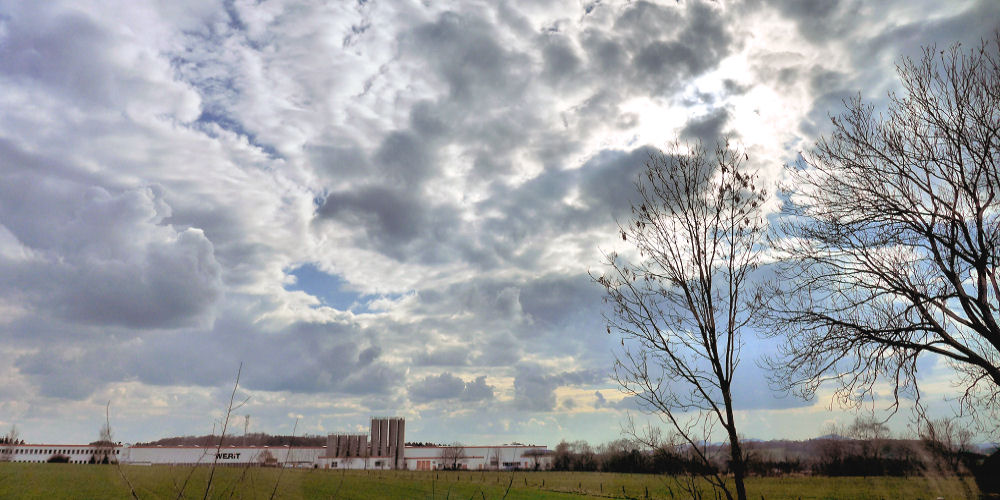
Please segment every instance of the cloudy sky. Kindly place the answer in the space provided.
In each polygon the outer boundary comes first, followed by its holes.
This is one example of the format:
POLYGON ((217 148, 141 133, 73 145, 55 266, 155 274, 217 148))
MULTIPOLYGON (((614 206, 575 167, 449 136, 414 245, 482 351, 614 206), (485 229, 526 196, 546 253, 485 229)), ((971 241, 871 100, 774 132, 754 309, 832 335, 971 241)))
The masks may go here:
MULTIPOLYGON (((16 423, 27 441, 81 442, 96 439, 108 400, 118 439, 126 442, 209 432, 225 406, 240 362, 251 430, 287 434, 299 417, 298 434, 364 429, 369 415, 403 415, 410 440, 479 443, 521 441, 555 445, 559 439, 614 440, 629 404, 608 377, 617 340, 604 332, 600 289, 587 275, 601 265, 600 251, 618 249, 614 218, 626 216, 634 180, 648 151, 676 139, 711 141, 727 133, 747 149, 753 165, 771 182, 780 180, 782 166, 826 131, 843 98, 858 94, 878 104, 898 85, 893 66, 901 55, 917 55, 922 44, 975 43, 995 29, 1000 3, 993 1, 671 1, 660 4, 634 1, 488 2, 205 0, 156 2, 0 1, 0 397, 0 427, 16 423)), ((770 393, 754 358, 770 347, 750 337, 737 394, 745 436, 805 438, 821 434, 825 423, 851 415, 827 409, 829 399, 806 402, 770 393)), ((931 399, 953 390, 933 365, 923 374, 931 399)))

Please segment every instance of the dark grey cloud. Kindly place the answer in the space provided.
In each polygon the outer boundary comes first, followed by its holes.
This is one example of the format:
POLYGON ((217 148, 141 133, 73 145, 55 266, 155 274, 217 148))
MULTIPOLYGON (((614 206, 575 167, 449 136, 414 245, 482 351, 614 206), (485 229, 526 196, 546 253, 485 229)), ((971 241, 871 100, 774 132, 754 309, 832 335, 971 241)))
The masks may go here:
POLYGON ((670 5, 662 5, 647 1, 638 1, 627 6, 615 20, 614 25, 614 31, 627 34, 627 39, 635 46, 645 46, 659 39, 663 36, 676 36, 678 31, 683 25, 682 21, 683 13, 680 8, 670 5))
POLYGON ((483 343, 479 353, 473 360, 475 364, 484 366, 503 367, 509 367, 520 361, 523 356, 525 351, 523 342, 518 341, 516 337, 509 333, 501 333, 501 334, 489 336, 483 343))
MULTIPOLYGON (((111 383, 133 380, 156 386, 214 386, 230 384, 239 365, 243 364, 242 387, 252 390, 283 391, 308 394, 335 393, 350 395, 385 395, 401 389, 404 378, 401 368, 382 361, 376 333, 347 325, 312 323, 298 323, 278 332, 263 332, 258 326, 241 319, 223 318, 210 330, 182 330, 160 333, 154 336, 125 339, 103 335, 90 335, 77 342, 63 342, 57 345, 28 338, 17 339, 27 352, 14 359, 14 365, 45 395, 69 399, 83 399, 111 383)), ((55 329, 66 330, 73 327, 66 325, 51 325, 55 329)), ((0 335, 10 339, 9 332, 0 329, 0 335)))
POLYGON ((727 78, 723 80, 723 87, 727 94, 734 95, 742 95, 751 89, 751 85, 744 83, 739 82, 735 80, 727 78))
POLYGON ((609 221, 627 214, 632 202, 637 199, 635 183, 649 159, 649 155, 658 151, 648 145, 627 151, 604 150, 584 164, 580 170, 581 175, 580 184, 585 202, 592 213, 583 218, 592 220, 597 224, 601 223, 600 218, 606 213, 609 221))
POLYGON ((0 47, 0 71, 8 77, 25 80, 33 84, 46 86, 61 94, 68 94, 74 103, 80 106, 109 106, 121 97, 129 94, 127 86, 130 82, 119 78, 116 73, 108 70, 114 63, 108 59, 110 55, 105 49, 113 40, 90 16, 79 11, 63 13, 45 12, 30 22, 8 22, 3 24, 6 32, 0 47), (72 33, 73 37, 65 37, 66 33, 72 33))
POLYGON ((493 399, 495 387, 486 383, 486 376, 480 376, 470 382, 466 382, 462 393, 460 396, 461 401, 483 401, 493 399))
POLYGON ((594 406, 596 408, 601 408, 605 407, 608 403, 606 399, 599 391, 595 391, 594 394, 595 399, 594 406))
POLYGON ((655 409, 653 409, 646 403, 636 396, 627 396, 617 401, 609 401, 599 392, 595 392, 595 398, 593 406, 598 409, 606 408, 610 409, 631 411, 634 412, 655 413, 655 409))
POLYGON ((577 127, 584 129, 595 128, 612 122, 618 128, 626 129, 638 125, 638 118, 634 113, 621 111, 619 106, 622 100, 621 94, 612 89, 602 88, 594 93, 588 98, 563 115, 564 125, 568 126, 569 119, 573 118, 577 127))
POLYGON ((34 258, 14 261, 0 256, 1 282, 0 293, 25 298, 37 308, 67 319, 100 325, 119 325, 137 328, 169 328, 190 325, 204 319, 222 293, 221 268, 215 258, 213 245, 198 228, 179 229, 162 223, 170 211, 158 186, 112 192, 104 188, 40 174, 24 172, 0 176, 0 222, 34 258))
POLYGON ((417 237, 426 224, 426 208, 412 192, 404 190, 395 190, 380 186, 372 186, 329 194, 318 212, 322 217, 338 218, 344 222, 360 226, 385 249, 402 246, 417 237))
POLYGON ((445 289, 432 289, 422 290, 418 294, 424 307, 414 312, 433 313, 456 310, 474 317, 482 324, 515 324, 524 320, 520 298, 520 290, 514 283, 484 279, 457 283, 445 289))
POLYGON ((415 402, 422 403, 440 400, 455 399, 465 402, 473 402, 493 399, 494 390, 493 386, 486 384, 486 376, 480 376, 470 382, 466 382, 448 372, 435 376, 428 376, 410 386, 409 391, 410 398, 415 402))
POLYGON ((548 375, 544 369, 535 365, 523 365, 518 368, 514 383, 514 407, 520 410, 546 412, 554 410, 556 403, 555 389, 559 386, 558 381, 548 375))
POLYGON ((802 132, 811 137, 817 137, 831 130, 831 116, 835 116, 843 110, 845 101, 860 94, 860 89, 852 90, 850 79, 846 74, 817 67, 812 67, 803 75, 795 72, 791 75, 785 74, 781 75, 797 83, 794 84, 802 84, 805 79, 814 97, 812 110, 802 121, 800 125, 802 132))
POLYGON ((363 238, 359 244, 373 247, 386 255, 401 261, 414 261, 428 263, 438 263, 463 255, 471 259, 477 259, 479 250, 465 242, 458 241, 456 231, 462 228, 456 208, 447 204, 435 204, 415 190, 403 188, 393 188, 377 185, 372 185, 328 194, 317 212, 322 219, 335 220, 357 231, 363 238))
POLYGON ((328 182, 359 179, 363 178, 365 173, 372 168, 368 156, 362 147, 354 141, 343 139, 330 139, 330 143, 310 143, 304 148, 310 163, 315 166, 317 172, 327 178, 328 182))
MULTIPOLYGON (((396 185, 408 190, 415 190, 434 170, 434 149, 428 144, 426 140, 412 133, 398 131, 389 134, 383 141, 375 155, 374 162, 380 175, 382 182, 391 185, 396 185)), ((424 124, 418 121, 418 127, 424 124)))
POLYGON ((442 399, 458 398, 465 386, 465 382, 459 378, 447 372, 437 376, 428 376, 410 386, 409 390, 410 398, 416 402, 425 402, 442 399))
POLYGON ((413 358, 413 363, 418 366, 466 366, 469 362, 469 348, 464 346, 443 346, 417 354, 413 358))
POLYGON ((521 363, 516 368, 516 374, 514 382, 514 396, 513 407, 520 410, 542 412, 553 411, 556 407, 556 399, 555 390, 562 386, 585 386, 597 384, 606 381, 606 376, 599 370, 590 369, 552 373, 539 365, 531 363, 521 363))
POLYGON ((520 300, 524 312, 532 318, 535 325, 554 329, 563 326, 574 319, 584 315, 584 311, 601 302, 602 291, 586 275, 570 276, 559 274, 538 276, 520 288, 520 300))
POLYGON ((422 137, 429 139, 435 139, 454 132, 452 128, 451 117, 447 115, 450 110, 438 105, 435 101, 424 100, 414 104, 410 111, 410 129, 422 137))
POLYGON ((608 373, 602 369, 594 368, 582 369, 571 371, 561 372, 554 376, 554 379, 560 383, 560 385, 571 386, 591 385, 601 383, 608 380, 608 373))
MULTIPOLYGON (((59 349, 52 349, 42 354, 22 356, 14 362, 20 372, 36 383, 39 392, 42 396, 75 400, 83 399, 89 396, 97 389, 102 387, 120 371, 120 360, 97 355, 85 356, 63 352, 59 349)), ((115 352, 107 352, 103 354, 118 354, 115 352)))
POLYGON ((611 32, 591 28, 584 31, 581 37, 581 44, 587 54, 589 63, 593 69, 597 70, 606 75, 614 75, 622 71, 629 62, 630 56, 626 49, 611 32))
MULTIPOLYGON (((628 76, 629 82, 636 88, 659 94, 667 92, 684 79, 701 74, 712 68, 734 48, 734 39, 730 30, 729 20, 722 12, 706 3, 694 2, 686 3, 683 7, 658 5, 646 2, 637 2, 624 11, 615 24, 615 32, 629 34, 621 40, 631 54, 631 71, 628 76)), ((601 63, 605 64, 614 51, 605 44, 597 46, 602 47, 601 63)))
MULTIPOLYGON (((513 259, 519 250, 523 252, 526 244, 535 238, 570 231, 578 231, 607 226, 617 217, 624 216, 637 196, 634 184, 654 148, 641 147, 630 151, 607 150, 600 152, 577 169, 548 171, 512 189, 504 186, 498 186, 490 198, 482 203, 479 210, 486 213, 498 211, 505 216, 487 219, 486 227, 495 242, 491 245, 503 260, 513 259), (579 189, 581 206, 565 204, 564 198, 575 187, 579 189)), ((520 257, 527 257, 520 264, 528 265, 535 255, 521 253, 520 257)))
POLYGON ((473 99, 487 98, 491 100, 513 97, 512 93, 527 84, 528 70, 528 61, 524 56, 508 50, 497 41, 495 28, 481 18, 447 11, 432 22, 418 27, 399 41, 402 52, 427 59, 436 74, 449 87, 449 101, 470 104, 473 99))
POLYGON ((679 62, 687 72, 696 69, 700 62, 697 51, 678 42, 668 42, 657 40, 642 48, 635 56, 635 61, 637 72, 643 75, 662 75, 666 70, 679 62))
POLYGON ((730 117, 730 113, 728 109, 722 108, 717 108, 704 115, 696 117, 688 121, 682 129, 680 133, 680 137, 686 140, 699 141, 707 148, 711 149, 717 141, 726 135, 725 127, 730 117))
MULTIPOLYGON (((474 335, 473 342, 466 344, 468 353, 481 353, 475 363, 482 363, 485 359, 496 357, 506 360, 505 352, 520 353, 525 346, 537 352, 549 353, 587 351, 586 343, 593 341, 587 330, 602 331, 600 313, 601 291, 586 274, 570 275, 550 273, 545 275, 528 278, 502 280, 482 278, 465 281, 440 289, 429 289, 418 292, 419 306, 410 311, 416 315, 435 317, 446 315, 448 323, 474 335), (531 347, 532 339, 549 338, 555 340, 559 333, 568 329, 575 331, 576 337, 560 339, 557 345, 551 345, 547 342, 531 347), (454 317, 454 311, 470 319, 467 323, 454 317)), ((450 347, 432 352, 422 352, 414 359, 422 362, 431 358, 464 359, 461 348, 450 347)), ((440 329, 444 327, 428 319, 425 328, 440 329)))
POLYGON ((856 19, 863 14, 859 11, 861 6, 860 2, 835 0, 805 0, 801 1, 793 0, 783 0, 773 4, 783 15, 796 22, 800 35, 813 42, 820 42, 831 37, 842 38, 858 27, 856 23, 843 22, 848 19, 856 19))
POLYGON ((544 65, 542 76, 552 85, 558 86, 569 79, 574 79, 578 77, 577 72, 581 69, 583 62, 572 43, 567 37, 554 34, 544 37, 541 51, 544 65))
MULTIPOLYGON (((422 348, 412 355, 414 363, 420 366, 487 366, 507 369, 522 360, 527 353, 544 358, 571 356, 583 362, 603 366, 610 365, 609 350, 616 341, 606 335, 603 327, 601 293, 586 274, 566 275, 559 273, 549 273, 544 275, 517 279, 492 279, 483 277, 464 281, 442 288, 421 290, 408 314, 425 318, 413 327, 416 331, 405 334, 421 336, 420 331, 450 331, 462 333, 448 336, 447 347, 422 348), (462 347, 452 345, 460 342, 462 347)), ((433 342, 432 337, 421 341, 433 342)))

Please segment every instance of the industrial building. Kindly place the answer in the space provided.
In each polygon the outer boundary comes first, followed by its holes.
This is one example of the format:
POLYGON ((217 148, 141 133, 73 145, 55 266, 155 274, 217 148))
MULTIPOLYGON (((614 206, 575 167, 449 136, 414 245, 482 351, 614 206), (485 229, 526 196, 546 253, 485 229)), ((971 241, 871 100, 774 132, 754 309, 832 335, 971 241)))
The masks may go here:
POLYGON ((371 419, 370 434, 342 433, 328 435, 326 446, 174 446, 152 445, 117 446, 111 449, 87 445, 7 445, 1 451, 5 460, 20 462, 46 462, 58 455, 74 463, 88 463, 93 456, 99 462, 102 454, 108 454, 122 463, 141 465, 166 464, 179 465, 268 466, 333 469, 364 469, 435 470, 456 468, 470 470, 548 469, 552 467, 552 453, 544 446, 527 445, 467 446, 405 446, 405 420, 397 417, 376 417, 371 419))
POLYGON ((73 463, 89 463, 102 461, 106 455, 112 461, 119 457, 122 446, 71 445, 22 444, 18 445, 0 445, 0 460, 16 462, 47 462, 56 457, 65 458, 62 462, 73 463))
POLYGON ((406 469, 405 452, 405 420, 397 417, 386 418, 378 417, 371 419, 369 435, 359 434, 330 434, 327 439, 326 453, 317 463, 321 468, 378 469, 406 469))

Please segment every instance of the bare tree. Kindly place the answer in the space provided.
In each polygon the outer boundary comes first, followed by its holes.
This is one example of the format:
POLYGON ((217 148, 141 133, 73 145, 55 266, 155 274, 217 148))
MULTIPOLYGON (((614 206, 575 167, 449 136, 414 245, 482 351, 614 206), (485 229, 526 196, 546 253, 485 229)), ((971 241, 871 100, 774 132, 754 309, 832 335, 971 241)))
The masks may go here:
POLYGON ((277 466, 277 460, 274 456, 269 450, 265 449, 258 453, 256 458, 257 462, 260 466, 277 466))
MULTIPOLYGON (((996 417, 1000 402, 1000 284, 998 280, 1000 229, 998 124, 1000 119, 1000 33, 968 52, 957 45, 948 50, 926 48, 918 62, 905 57, 896 67, 903 89, 902 95, 890 94, 887 110, 881 113, 858 97, 845 102, 846 112, 833 119, 833 132, 788 170, 796 183, 783 210, 789 215, 774 243, 784 257, 775 283, 788 283, 795 288, 777 289, 770 304, 771 331, 788 337, 779 356, 770 362, 777 385, 809 399, 826 380, 836 387, 835 400, 848 407, 875 400, 874 386, 879 379, 891 383, 897 409, 900 395, 912 394, 919 401, 916 373, 918 359, 925 355, 942 356, 959 372, 962 408, 996 417)), ((994 427, 1000 419, 987 418, 980 420, 994 427)))
MULTIPOLYGON (((736 151, 724 140, 711 154, 699 144, 685 148, 675 143, 670 154, 652 154, 642 177, 637 182, 638 200, 632 206, 632 218, 625 224, 619 223, 620 236, 637 251, 630 262, 615 252, 605 256, 610 270, 594 279, 604 287, 613 312, 605 315, 609 335, 613 330, 623 338, 613 374, 622 389, 642 402, 645 408, 658 414, 688 444, 708 471, 712 462, 705 446, 717 426, 721 426, 729 445, 731 469, 735 477, 735 497, 745 499, 745 461, 737 433, 732 387, 740 356, 742 332, 761 309, 749 277, 758 264, 765 224, 761 212, 766 195, 755 174, 743 171, 747 153, 736 151)), ((724 477, 714 470, 705 477, 730 500, 734 494, 724 477)))
POLYGON ((16 452, 16 447, 19 443, 20 437, 20 433, 17 428, 13 423, 5 436, 0 437, 0 462, 8 462, 12 460, 16 452))
POLYGON ((883 442, 891 439, 892 435, 890 430, 886 424, 870 415, 869 415, 867 416, 857 416, 845 430, 845 435, 853 439, 860 440, 878 442, 883 442))
POLYGON ((930 452, 937 465, 946 472, 956 474, 963 472, 963 457, 972 451, 972 442, 974 435, 972 431, 953 418, 930 419, 925 417, 920 422, 918 434, 926 450, 930 452))
POLYGON ((873 461, 881 459, 885 447, 888 441, 891 437, 890 429, 881 421, 870 415, 864 416, 857 416, 851 424, 846 429, 846 435, 851 438, 857 441, 862 458, 873 461))
POLYGON ((487 451, 487 456, 489 465, 492 465, 498 472, 501 468, 502 464, 501 459, 501 448, 493 448, 487 451))
POLYGON ((465 446, 457 442, 450 445, 444 446, 441 453, 441 460, 445 467, 449 469, 456 470, 460 468, 460 464, 466 457, 465 446))
POLYGON ((544 458, 552 453, 544 449, 533 448, 525 451, 522 456, 531 459, 531 468, 536 471, 542 469, 544 458))
MULTIPOLYGON (((113 438, 112 432, 108 418, 106 421, 100 428, 98 440, 93 443, 94 447, 94 457, 95 463, 100 463, 107 464, 112 463, 117 460, 115 453, 116 447, 113 438)), ((110 400, 106 408, 106 414, 109 410, 110 400)))

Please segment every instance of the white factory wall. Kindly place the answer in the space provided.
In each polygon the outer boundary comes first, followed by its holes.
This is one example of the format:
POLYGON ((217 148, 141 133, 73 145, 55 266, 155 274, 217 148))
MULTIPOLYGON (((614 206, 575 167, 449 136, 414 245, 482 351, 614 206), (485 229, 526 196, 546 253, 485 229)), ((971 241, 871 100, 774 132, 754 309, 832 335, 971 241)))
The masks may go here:
POLYGON ((121 462, 140 465, 165 464, 212 464, 229 465, 248 464, 275 465, 282 464, 287 466, 310 467, 318 463, 320 457, 325 454, 325 447, 251 446, 246 447, 226 446, 219 448, 212 446, 134 446, 125 448, 121 454, 121 462))
MULTIPOLYGON (((537 469, 541 470, 550 469, 552 465, 551 453, 543 446, 522 446, 505 445, 501 446, 469 446, 461 447, 461 455, 456 464, 454 447, 446 446, 437 446, 405 447, 404 452, 405 470, 438 470, 451 468, 455 465, 462 470, 508 470, 513 469, 532 470, 537 469)), ((392 461, 390 457, 322 457, 317 461, 319 468, 330 469, 392 469, 392 461)))
MULTIPOLYGON (((470 470, 507 470, 512 469, 543 470, 552 468, 552 456, 545 446, 502 445, 504 446, 461 446, 457 463, 458 468, 470 470)), ((406 447, 405 452, 406 469, 411 470, 438 470, 452 467, 456 463, 454 447, 444 446, 434 446, 430 447, 406 447)))
MULTIPOLYGON (((88 463, 91 457, 99 452, 98 448, 92 445, 43 444, 26 444, 14 446, 4 445, 0 446, 0 456, 10 453, 10 461, 17 462, 47 462, 52 456, 63 455, 69 458, 70 463, 88 463)), ((110 459, 114 460, 114 455, 120 453, 121 447, 116 447, 114 454, 109 455, 110 459)), ((97 461, 103 459, 104 450, 100 450, 100 456, 96 457, 97 461)))
POLYGON ((393 469, 393 461, 392 457, 376 457, 320 457, 317 462, 318 468, 331 469, 370 470, 388 470, 393 469))

